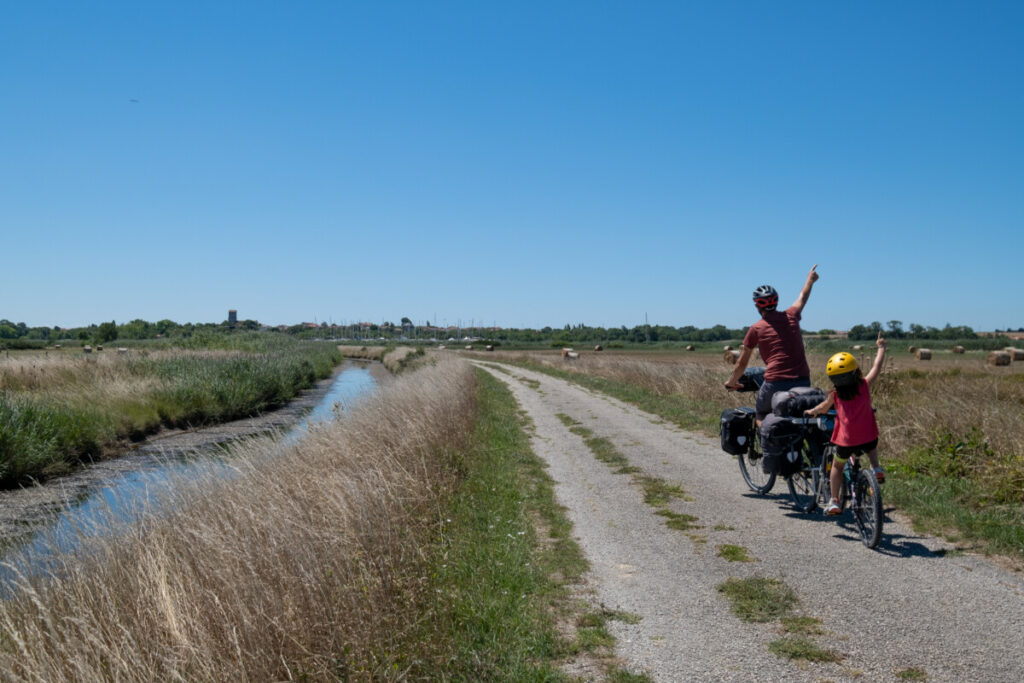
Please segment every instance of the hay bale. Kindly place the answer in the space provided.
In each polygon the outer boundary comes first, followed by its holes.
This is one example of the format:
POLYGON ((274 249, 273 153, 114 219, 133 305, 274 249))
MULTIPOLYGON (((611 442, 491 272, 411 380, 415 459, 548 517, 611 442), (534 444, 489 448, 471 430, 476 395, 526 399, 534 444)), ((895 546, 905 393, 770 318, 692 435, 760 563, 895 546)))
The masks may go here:
POLYGON ((852 350, 857 351, 862 351, 864 347, 862 346, 864 345, 857 344, 859 345, 854 345, 852 346, 852 350))
POLYGON ((82 349, 84 353, 88 354, 93 352, 93 350, 91 346, 87 345, 84 345, 82 349))
POLYGON ((728 352, 733 350, 733 347, 730 345, 725 345, 724 347, 724 351, 728 352))
POLYGON ((952 347, 951 351, 955 354, 964 354, 966 351, 965 347, 958 345, 952 347))
POLYGON ((446 346, 442 344, 443 345, 439 345, 438 348, 440 350, 445 350, 446 348, 446 346))
POLYGON ((117 348, 117 352, 120 356, 121 355, 127 354, 128 350, 127 348, 123 347, 119 347, 117 348))
POLYGON ((484 348, 489 352, 493 352, 494 350, 494 346, 492 345, 488 345, 484 348))
POLYGON ((918 349, 918 347, 912 345, 908 347, 908 352, 912 354, 916 353, 918 349))
POLYGON ((597 345, 594 347, 594 351, 597 352, 603 351, 603 346, 601 345, 597 345))
POLYGON ((920 361, 930 360, 932 357, 932 351, 929 349, 919 348, 915 353, 916 359, 920 361))
POLYGON ((725 362, 731 365, 735 365, 738 360, 740 356, 740 352, 731 349, 724 352, 724 358, 725 362))
POLYGON ((577 360, 579 357, 579 353, 574 351, 569 351, 566 355, 566 360, 577 360))
POLYGON ((1024 361, 1024 349, 1019 349, 1011 347, 1004 349, 1004 353, 1008 353, 1012 362, 1020 361, 1024 361))
POLYGON ((993 351, 988 354, 987 363, 994 366, 1008 366, 1011 362, 1011 355, 1004 351, 993 351))
POLYGON ((97 345, 96 348, 97 351, 101 351, 103 350, 103 346, 101 345, 97 345))
POLYGON ((687 351, 694 351, 695 349, 696 348, 692 345, 687 345, 686 348, 687 351))
POLYGON ((473 348, 473 346, 471 345, 466 345, 465 348, 465 350, 472 350, 473 348))

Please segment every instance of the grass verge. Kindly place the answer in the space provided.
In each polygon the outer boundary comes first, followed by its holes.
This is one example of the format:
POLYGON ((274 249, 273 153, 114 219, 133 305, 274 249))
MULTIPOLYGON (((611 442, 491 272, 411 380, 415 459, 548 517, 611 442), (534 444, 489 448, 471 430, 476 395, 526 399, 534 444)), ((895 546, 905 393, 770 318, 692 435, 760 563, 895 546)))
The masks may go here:
POLYGON ((491 680, 546 681, 569 680, 559 667, 564 661, 583 655, 601 660, 609 676, 618 671, 610 657, 614 640, 606 628, 608 619, 628 619, 632 616, 590 607, 572 598, 571 586, 579 582, 588 564, 571 535, 571 524, 555 499, 553 484, 542 461, 532 453, 517 407, 508 389, 488 373, 477 370, 479 413, 469 449, 455 458, 461 482, 446 510, 432 571, 432 594, 437 597, 423 618, 423 630, 407 646, 408 677, 438 680, 491 680))

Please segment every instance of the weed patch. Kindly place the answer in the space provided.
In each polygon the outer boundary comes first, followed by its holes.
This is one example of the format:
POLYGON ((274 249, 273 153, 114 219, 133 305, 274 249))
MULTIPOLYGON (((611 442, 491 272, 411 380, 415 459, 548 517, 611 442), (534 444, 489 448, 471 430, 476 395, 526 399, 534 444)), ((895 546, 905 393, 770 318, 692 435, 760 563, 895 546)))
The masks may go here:
POLYGON ((731 544, 723 544, 718 546, 718 556, 732 562, 750 562, 754 561, 745 547, 731 544))
POLYGON ((835 652, 821 647, 812 641, 801 636, 790 636, 772 641, 767 645, 770 651, 780 657, 793 660, 800 660, 814 662, 824 662, 831 663, 840 661, 842 656, 835 652))
POLYGON ((798 603, 797 596, 793 590, 777 579, 757 577, 742 579, 730 578, 718 586, 717 590, 725 595, 730 602, 733 613, 743 621, 761 623, 787 616, 798 603))

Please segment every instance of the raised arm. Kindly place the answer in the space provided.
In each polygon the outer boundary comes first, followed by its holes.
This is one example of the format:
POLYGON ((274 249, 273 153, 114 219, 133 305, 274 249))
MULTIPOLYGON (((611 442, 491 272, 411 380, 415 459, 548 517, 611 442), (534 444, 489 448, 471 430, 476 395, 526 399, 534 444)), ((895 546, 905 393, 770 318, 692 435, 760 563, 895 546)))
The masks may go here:
POLYGON ((819 277, 819 276, 816 272, 817 263, 811 269, 807 276, 807 278, 793 306, 799 312, 801 312, 805 306, 810 295, 813 285, 819 277))
POLYGON ((865 380, 870 387, 880 374, 883 366, 887 343, 880 331, 876 343, 878 349, 871 368, 865 377, 865 380))
POLYGON ((725 385, 728 390, 732 391, 742 387, 738 380, 743 374, 748 364, 752 354, 753 349, 745 346, 741 346, 741 353, 735 364, 732 375, 725 385))

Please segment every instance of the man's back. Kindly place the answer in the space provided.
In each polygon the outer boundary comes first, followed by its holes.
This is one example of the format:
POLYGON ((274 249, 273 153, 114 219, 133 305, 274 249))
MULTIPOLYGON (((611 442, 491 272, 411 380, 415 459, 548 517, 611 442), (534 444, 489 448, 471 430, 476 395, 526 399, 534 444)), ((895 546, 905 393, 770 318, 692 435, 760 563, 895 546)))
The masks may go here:
POLYGON ((766 366, 765 381, 774 381, 809 377, 810 372, 804 351, 803 342, 799 324, 801 316, 800 311, 794 306, 783 312, 775 311, 764 312, 762 319, 751 325, 743 341, 743 346, 749 348, 757 347, 766 366))

